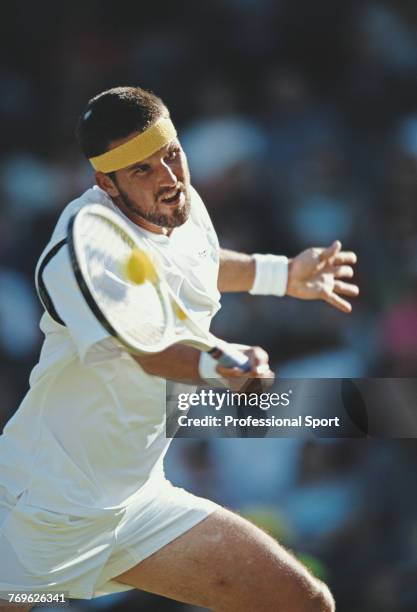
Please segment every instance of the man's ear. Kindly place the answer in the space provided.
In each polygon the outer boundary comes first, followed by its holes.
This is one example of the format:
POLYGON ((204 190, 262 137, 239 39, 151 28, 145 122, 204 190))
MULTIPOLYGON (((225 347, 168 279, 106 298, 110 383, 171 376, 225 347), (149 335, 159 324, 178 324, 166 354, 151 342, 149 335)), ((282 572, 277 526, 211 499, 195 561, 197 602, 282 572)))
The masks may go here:
POLYGON ((102 189, 111 197, 116 197, 120 195, 117 187, 115 183, 110 176, 100 171, 96 171, 95 176, 96 184, 102 189))

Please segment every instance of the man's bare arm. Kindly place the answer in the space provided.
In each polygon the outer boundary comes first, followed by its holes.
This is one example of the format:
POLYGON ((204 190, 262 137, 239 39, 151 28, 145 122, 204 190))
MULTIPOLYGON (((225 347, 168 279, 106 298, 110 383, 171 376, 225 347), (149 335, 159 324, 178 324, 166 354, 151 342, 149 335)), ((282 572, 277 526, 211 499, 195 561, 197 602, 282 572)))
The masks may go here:
POLYGON ((248 292, 252 288, 255 277, 255 261, 251 255, 224 249, 220 249, 220 266, 218 280, 218 288, 220 292, 248 292))
MULTIPOLYGON (((351 305, 349 299, 356 297, 359 293, 358 286, 340 279, 351 279, 354 273, 353 266, 357 260, 356 254, 349 251, 342 251, 340 242, 336 241, 326 248, 309 248, 288 261, 288 279, 285 293, 290 296, 305 300, 313 300, 320 299, 345 313, 351 312, 351 305), (347 296, 347 300, 340 296, 347 296)), ((218 289, 222 292, 251 291, 255 279, 256 265, 254 257, 250 255, 222 249, 220 253, 220 264, 218 280, 218 289)))
MULTIPOLYGON (((170 380, 192 384, 203 384, 205 381, 200 377, 199 370, 199 363, 201 352, 191 347, 179 344, 175 344, 161 352, 151 355, 132 355, 133 359, 142 367, 145 372, 151 375, 170 380)), ((250 347, 242 351, 249 357, 251 370, 243 374, 238 368, 227 368, 219 367, 218 372, 220 376, 231 380, 239 378, 242 383, 247 379, 252 378, 273 378, 273 373, 269 370, 268 363, 269 359, 267 353, 259 347, 250 347)))
POLYGON ((150 375, 172 380, 194 384, 200 384, 203 382, 199 374, 198 367, 201 353, 195 348, 179 344, 175 344, 158 353, 147 355, 132 355, 135 361, 142 367, 144 371, 150 375))

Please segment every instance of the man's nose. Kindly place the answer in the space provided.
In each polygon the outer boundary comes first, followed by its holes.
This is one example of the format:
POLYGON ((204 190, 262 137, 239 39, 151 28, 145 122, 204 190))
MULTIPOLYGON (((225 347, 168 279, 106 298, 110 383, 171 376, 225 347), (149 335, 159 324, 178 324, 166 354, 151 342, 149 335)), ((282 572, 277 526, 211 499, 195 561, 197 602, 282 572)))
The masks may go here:
POLYGON ((169 164, 162 162, 160 170, 160 186, 166 186, 171 187, 177 185, 178 179, 176 175, 173 171, 169 164))

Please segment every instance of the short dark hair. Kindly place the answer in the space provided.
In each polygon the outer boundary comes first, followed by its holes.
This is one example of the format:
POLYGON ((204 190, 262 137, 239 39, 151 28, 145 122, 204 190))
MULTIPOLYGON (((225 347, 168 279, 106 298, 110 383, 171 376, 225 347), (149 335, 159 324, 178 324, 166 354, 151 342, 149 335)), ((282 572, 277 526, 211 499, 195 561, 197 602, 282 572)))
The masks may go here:
POLYGON ((107 90, 97 95, 90 100, 79 120, 77 131, 78 138, 83 152, 87 158, 94 157, 106 152, 111 141, 125 137, 134 132, 142 132, 148 128, 161 116, 169 116, 169 112, 161 99, 151 92, 138 87, 118 87, 107 90))

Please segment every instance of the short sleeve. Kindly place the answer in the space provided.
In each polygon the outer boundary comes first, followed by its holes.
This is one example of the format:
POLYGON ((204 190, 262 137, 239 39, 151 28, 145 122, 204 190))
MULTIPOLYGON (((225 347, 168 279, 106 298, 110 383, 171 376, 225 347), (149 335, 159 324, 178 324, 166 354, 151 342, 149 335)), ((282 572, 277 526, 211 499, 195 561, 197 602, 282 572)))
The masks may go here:
POLYGON ((107 331, 98 321, 90 309, 81 292, 76 281, 69 258, 68 246, 66 244, 51 260, 46 266, 43 272, 43 281, 57 313, 65 324, 76 347, 81 360, 88 366, 102 361, 119 357, 123 352, 107 331))

